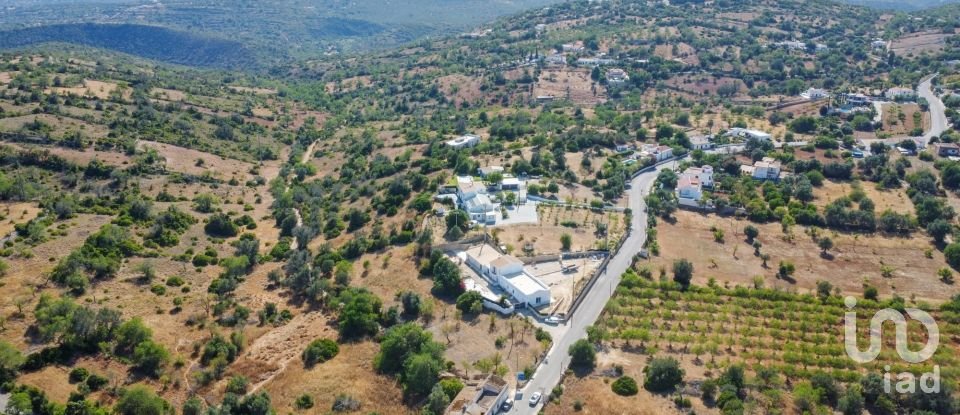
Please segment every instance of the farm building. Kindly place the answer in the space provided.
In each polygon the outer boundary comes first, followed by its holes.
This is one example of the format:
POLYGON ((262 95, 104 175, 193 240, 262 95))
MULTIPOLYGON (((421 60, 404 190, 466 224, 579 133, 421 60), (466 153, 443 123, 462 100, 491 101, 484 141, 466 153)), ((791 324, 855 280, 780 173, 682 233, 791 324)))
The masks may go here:
POLYGON ((514 298, 516 304, 537 307, 548 305, 551 301, 549 288, 538 278, 524 270, 524 264, 514 256, 502 254, 490 245, 484 244, 465 250, 465 261, 472 269, 495 285, 499 287, 514 298))

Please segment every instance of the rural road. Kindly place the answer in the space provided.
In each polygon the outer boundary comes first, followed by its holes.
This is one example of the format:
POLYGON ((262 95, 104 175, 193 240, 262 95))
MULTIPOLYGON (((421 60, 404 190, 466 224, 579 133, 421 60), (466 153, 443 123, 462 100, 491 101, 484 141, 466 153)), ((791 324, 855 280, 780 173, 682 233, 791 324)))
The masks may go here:
POLYGON ((928 101, 930 110, 931 118, 931 129, 923 135, 923 141, 925 146, 935 136, 939 137, 948 128, 948 122, 945 113, 945 107, 942 101, 934 92, 932 88, 932 82, 933 76, 927 78, 918 85, 918 95, 928 101))
POLYGON ((634 255, 640 251, 646 239, 647 216, 643 199, 650 191, 660 170, 674 167, 676 162, 669 162, 660 165, 653 170, 635 177, 631 183, 631 188, 628 192, 628 206, 632 209, 631 231, 621 247, 611 259, 606 270, 587 294, 581 305, 565 324, 569 326, 564 336, 556 339, 546 358, 523 390, 522 399, 518 399, 511 410, 506 414, 537 414, 543 405, 544 398, 535 406, 530 406, 527 400, 535 391, 539 391, 546 397, 554 386, 558 384, 569 363, 568 348, 579 339, 586 338, 586 328, 595 323, 621 279, 621 275, 628 269, 632 262, 634 255))
MULTIPOLYGON (((949 128, 949 124, 945 112, 945 107, 942 101, 934 92, 932 86, 932 79, 936 76, 929 76, 923 81, 919 83, 917 90, 918 96, 925 99, 928 103, 931 120, 931 127, 921 138, 923 147, 927 146, 933 137, 938 137, 949 128)), ((890 146, 895 146, 905 139, 910 138, 909 136, 899 136, 885 139, 870 139, 862 140, 868 145, 873 142, 882 142, 890 146)))

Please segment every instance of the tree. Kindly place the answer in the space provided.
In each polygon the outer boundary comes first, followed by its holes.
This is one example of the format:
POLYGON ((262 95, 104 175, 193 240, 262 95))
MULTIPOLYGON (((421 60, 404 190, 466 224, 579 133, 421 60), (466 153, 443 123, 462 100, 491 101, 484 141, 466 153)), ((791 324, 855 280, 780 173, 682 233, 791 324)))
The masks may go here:
POLYGON ((433 288, 438 294, 449 295, 458 295, 463 291, 461 274, 457 265, 447 258, 441 255, 436 261, 433 267, 432 271, 434 283, 433 288))
POLYGON ((20 351, 5 341, 0 341, 0 383, 5 383, 14 380, 16 377, 20 367, 24 362, 24 358, 20 351))
POLYGON ((613 382, 611 386, 614 393, 623 396, 632 396, 638 394, 638 386, 636 382, 632 377, 626 376, 622 376, 613 382))
POLYGON ((117 328, 115 336, 115 353, 122 356, 130 356, 138 345, 152 338, 152 330, 145 325, 140 317, 136 317, 123 323, 117 328))
POLYGON ((433 340, 431 333, 414 323, 405 323, 390 328, 385 334, 380 344, 380 352, 375 356, 373 366, 378 372, 386 374, 396 374, 402 370, 405 361, 415 354, 428 354, 439 360, 442 360, 443 346, 433 340))
POLYGON ((463 210, 457 209, 448 213, 445 220, 448 233, 452 231, 456 227, 460 234, 461 235, 465 233, 470 229, 470 222, 471 220, 469 214, 463 210))
POLYGON ((428 353, 420 353, 409 357, 404 364, 404 372, 402 378, 405 393, 415 396, 424 396, 431 392, 438 380, 440 371, 442 370, 442 361, 437 359, 432 355, 428 353))
POLYGON ((239 232, 239 228, 230 218, 230 217, 223 213, 216 213, 210 217, 208 222, 204 228, 205 232, 210 235, 216 237, 221 237, 223 238, 236 236, 239 232))
POLYGON ((795 133, 802 134, 809 134, 815 131, 817 127, 817 121, 815 118, 808 116, 802 116, 796 118, 788 124, 789 129, 795 133))
POLYGON ((572 239, 571 235, 567 233, 563 233, 560 238, 560 241, 562 245, 562 250, 564 251, 568 251, 571 249, 572 243, 572 239))
POLYGON ((672 390, 683 381, 684 372, 680 367, 679 362, 673 358, 653 358, 644 370, 645 375, 644 388, 653 392, 666 392, 672 390))
POLYGON ((379 330, 379 326, 377 322, 380 315, 382 304, 381 300, 373 294, 363 289, 351 288, 343 292, 340 297, 340 302, 344 304, 341 310, 339 320, 339 327, 340 335, 345 338, 353 338, 376 334, 379 330))
POLYGON ((834 245, 832 239, 828 237, 823 237, 818 240, 818 246, 821 250, 822 255, 826 255, 828 250, 830 250, 834 245))
POLYGON ((936 219, 929 223, 926 228, 927 232, 933 237, 937 244, 942 244, 947 236, 952 232, 952 225, 947 221, 943 219, 936 219))
POLYGON ((204 401, 197 396, 193 396, 186 400, 183 405, 182 412, 183 415, 204 415, 204 401))
POLYGON ((150 376, 157 378, 162 374, 163 368, 169 360, 169 353, 163 346, 151 340, 147 340, 137 345, 134 351, 133 360, 137 368, 150 376))
POLYGON ((755 226, 751 225, 746 225, 744 228, 744 233, 747 238, 747 241, 752 243, 754 239, 758 237, 759 235, 759 231, 755 226))
POLYGON ((316 339, 308 345, 302 354, 302 359, 306 367, 311 367, 318 363, 326 362, 336 356, 339 352, 339 347, 335 341, 328 339, 316 339))
POLYGON ((792 262, 788 261, 780 261, 778 268, 778 277, 785 279, 791 277, 795 271, 795 266, 792 262))
POLYGON ((821 300, 825 300, 829 298, 831 294, 833 288, 831 284, 827 281, 822 280, 817 282, 817 295, 821 300))
POLYGON ((853 384, 847 387, 843 397, 840 398, 838 402, 837 409, 841 411, 844 415, 859 415, 863 412, 865 405, 864 397, 862 395, 860 391, 860 385, 853 384))
POLYGON ((215 196, 208 193, 202 193, 193 198, 194 205, 194 209, 199 212, 204 213, 212 213, 220 202, 215 196))
POLYGON ((173 413, 173 409, 166 401, 159 397, 152 391, 143 386, 137 385, 126 390, 120 398, 114 408, 115 413, 122 415, 167 415, 173 413))
POLYGON ((433 386, 433 387, 427 398, 425 408, 428 413, 435 415, 442 415, 450 403, 450 399, 439 382, 433 386))
POLYGON ((946 261, 949 265, 955 269, 960 269, 960 243, 953 243, 944 248, 944 254, 946 261))
POLYGON ((578 366, 592 369, 594 367, 596 360, 596 352, 594 347, 587 339, 580 339, 570 346, 567 353, 571 356, 571 360, 570 364, 573 366, 578 366))
POLYGON ((679 259, 674 261, 672 269, 674 276, 674 281, 680 284, 683 289, 687 289, 691 282, 694 270, 693 264, 689 261, 685 259, 679 259))
POLYGON ((479 314, 482 310, 483 297, 479 292, 473 291, 467 291, 459 296, 456 301, 456 307, 465 314, 479 314))

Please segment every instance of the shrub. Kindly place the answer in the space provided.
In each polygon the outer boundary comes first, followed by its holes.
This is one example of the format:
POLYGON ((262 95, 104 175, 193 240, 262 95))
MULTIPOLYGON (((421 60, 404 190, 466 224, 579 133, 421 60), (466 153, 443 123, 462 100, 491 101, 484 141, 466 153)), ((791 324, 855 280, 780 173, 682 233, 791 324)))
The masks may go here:
POLYGON ((335 341, 328 339, 317 339, 310 343, 303 353, 302 358, 306 366, 310 367, 318 363, 321 363, 331 359, 339 353, 339 347, 335 341))
POLYGON ((456 307, 465 314, 476 314, 482 311, 483 296, 478 292, 474 291, 467 291, 459 296, 456 301, 456 307))
POLYGON ((630 396, 638 394, 638 385, 636 381, 632 377, 626 376, 622 376, 612 383, 612 388, 613 392, 619 395, 624 396, 630 396))
POLYGON ((68 378, 70 383, 77 383, 85 381, 90 375, 88 370, 84 368, 80 367, 81 368, 75 368, 70 371, 68 378))
POLYGON ((103 376, 96 374, 90 374, 87 378, 85 382, 91 391, 97 391, 101 389, 109 383, 109 379, 103 376))
POLYGON ((177 287, 182 286, 185 282, 182 277, 178 276, 170 276, 166 281, 166 285, 172 287, 177 287))
POLYGON ((332 411, 337 412, 342 412, 355 411, 359 409, 361 405, 359 401, 347 395, 342 394, 337 396, 332 406, 332 411))
POLYGON ((302 410, 311 409, 314 405, 314 401, 311 396, 307 394, 303 394, 296 399, 295 404, 296 408, 302 410))
POLYGON ((955 269, 960 269, 960 243, 952 243, 946 247, 944 251, 944 255, 948 264, 955 269))
POLYGON ((671 390, 681 383, 684 373, 680 367, 678 361, 672 358, 653 358, 644 370, 646 376, 645 378, 644 387, 653 392, 663 392, 671 390))
POLYGON ((596 352, 594 347, 587 339, 580 339, 569 347, 568 352, 571 357, 571 365, 575 366, 579 366, 592 368, 595 364, 596 360, 596 352))
POLYGON ((239 231, 238 226, 232 222, 227 214, 218 213, 211 216, 204 228, 206 233, 212 236, 219 237, 233 237, 237 235, 239 231))

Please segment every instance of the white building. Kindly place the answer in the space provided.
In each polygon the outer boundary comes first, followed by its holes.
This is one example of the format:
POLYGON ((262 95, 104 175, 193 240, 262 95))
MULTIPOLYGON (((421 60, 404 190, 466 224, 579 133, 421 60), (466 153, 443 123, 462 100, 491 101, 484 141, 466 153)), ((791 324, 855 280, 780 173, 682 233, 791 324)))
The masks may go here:
POLYGON ((706 150, 710 149, 714 147, 710 136, 694 136, 689 138, 692 150, 706 150))
POLYGON ((750 129, 738 128, 731 128, 727 133, 727 135, 735 137, 739 137, 745 139, 754 139, 764 141, 768 141, 772 140, 772 136, 768 133, 762 131, 750 129))
POLYGON ((465 250, 465 262, 479 274, 503 290, 515 299, 515 303, 535 307, 549 305, 551 301, 549 288, 538 278, 524 270, 524 264, 518 259, 509 255, 502 255, 490 245, 484 244, 465 250))
POLYGON ((509 396, 509 388, 506 381, 500 377, 495 375, 491 375, 480 385, 473 387, 468 386, 462 389, 445 411, 445 415, 491 415, 499 413, 500 408, 509 396))
POLYGON ((576 63, 581 66, 591 66, 610 65, 618 63, 616 59, 596 57, 589 58, 579 58, 576 63))
POLYGON ((677 197, 680 204, 692 206, 698 206, 703 194, 703 187, 712 187, 714 183, 713 178, 713 170, 712 166, 706 165, 700 168, 691 167, 684 171, 679 177, 676 192, 677 197))
POLYGON ((810 100, 816 101, 817 100, 829 98, 830 96, 829 92, 823 89, 815 88, 809 88, 808 90, 800 94, 804 98, 810 100))
POLYGON ((673 157, 673 151, 671 147, 663 145, 644 144, 640 152, 640 158, 651 158, 656 162, 660 162, 669 159, 673 157))
POLYGON ((871 44, 872 49, 874 50, 883 51, 887 49, 887 42, 881 39, 875 39, 871 44))
POLYGON ((469 215, 471 219, 481 223, 495 223, 497 218, 495 207, 488 194, 484 185, 476 181, 471 177, 457 177, 457 195, 461 209, 465 210, 469 215))
POLYGON ((572 52, 576 53, 584 51, 584 47, 582 45, 574 43, 569 43, 571 44, 563 44, 561 47, 563 52, 572 52))
POLYGON ((753 178, 759 180, 779 180, 782 166, 780 162, 772 158, 765 157, 760 161, 755 162, 753 166, 741 166, 741 173, 748 174, 753 178))
POLYGON ((546 56, 548 57, 544 59, 547 64, 560 65, 564 65, 567 63, 567 59, 565 55, 557 53, 546 56))
POLYGON ((607 84, 610 86, 620 86, 626 84, 630 79, 627 73, 622 69, 616 68, 612 68, 614 69, 609 69, 606 73, 607 84))
POLYGON ((501 166, 487 166, 478 168, 478 174, 483 178, 485 178, 491 174, 496 173, 503 173, 505 169, 501 166))
POLYGON ((446 145, 456 149, 461 149, 476 146, 480 141, 480 136, 471 134, 467 134, 446 142, 446 145))
POLYGON ((848 93, 842 95, 842 99, 847 105, 854 106, 866 106, 871 104, 872 100, 867 96, 863 94, 855 93, 848 93))
POLYGON ((892 100, 908 100, 912 99, 916 97, 916 92, 909 88, 898 87, 894 87, 889 89, 885 91, 884 95, 887 99, 892 100))

